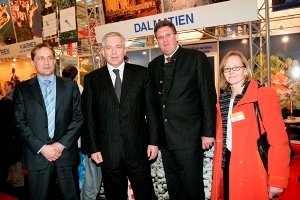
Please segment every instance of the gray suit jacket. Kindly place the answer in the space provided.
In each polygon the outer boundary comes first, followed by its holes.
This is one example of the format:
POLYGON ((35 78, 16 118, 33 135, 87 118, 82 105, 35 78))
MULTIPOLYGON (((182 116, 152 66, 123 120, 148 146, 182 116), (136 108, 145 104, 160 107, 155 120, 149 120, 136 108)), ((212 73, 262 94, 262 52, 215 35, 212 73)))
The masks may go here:
POLYGON ((135 166, 148 160, 147 155, 147 145, 158 145, 158 127, 157 116, 155 106, 155 101, 152 92, 152 88, 147 69, 141 66, 126 63, 124 70, 120 104, 118 101, 107 66, 105 66, 90 73, 85 76, 85 81, 83 94, 84 126, 84 133, 87 140, 88 149, 86 153, 91 154, 100 151, 104 160, 102 165, 109 168, 116 168, 118 165, 123 154, 130 166, 135 166))
POLYGON ((23 168, 30 170, 40 170, 46 168, 49 162, 40 154, 37 153, 43 145, 58 142, 65 146, 66 149, 63 151, 62 156, 56 161, 56 165, 65 166, 75 165, 78 161, 78 156, 77 137, 83 121, 81 106, 80 94, 76 82, 70 79, 56 77, 56 100, 55 131, 53 139, 51 140, 48 135, 48 126, 46 109, 44 101, 37 77, 17 84, 14 90, 15 125, 16 123, 17 132, 22 138, 24 143, 23 148, 23 156, 22 160, 23 168))

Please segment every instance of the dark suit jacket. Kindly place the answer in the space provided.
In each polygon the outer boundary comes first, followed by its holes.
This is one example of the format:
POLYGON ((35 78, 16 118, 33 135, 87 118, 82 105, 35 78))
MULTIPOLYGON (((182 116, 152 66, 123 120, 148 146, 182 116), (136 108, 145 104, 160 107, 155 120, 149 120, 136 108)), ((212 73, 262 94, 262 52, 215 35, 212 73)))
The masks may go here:
POLYGON ((216 115, 216 96, 213 71, 205 54, 199 51, 180 47, 172 57, 171 63, 164 64, 164 55, 159 56, 149 63, 149 71, 153 86, 156 100, 159 110, 159 116, 161 143, 162 147, 169 148, 170 150, 181 149, 186 149, 193 148, 201 144, 201 136, 211 137, 215 137, 216 115), (164 94, 161 93, 164 86, 164 94))
POLYGON ((113 169, 117 167, 123 154, 125 158, 130 166, 135 166, 148 160, 147 155, 147 145, 158 145, 158 127, 157 116, 155 107, 155 102, 152 91, 149 75, 146 68, 137 65, 126 63, 123 76, 121 98, 119 104, 107 66, 105 66, 90 73, 85 76, 83 96, 84 124, 84 134, 86 135, 88 147, 88 155, 100 151, 103 158, 103 166, 113 169))
POLYGON ((70 79, 56 77, 56 97, 55 132, 52 142, 48 135, 48 126, 46 109, 44 101, 37 77, 34 78, 23 82, 16 85, 14 92, 15 121, 17 130, 24 142, 23 149, 23 161, 22 159, 23 168, 31 170, 40 170, 46 168, 49 162, 40 154, 37 153, 43 145, 58 142, 65 146, 66 149, 63 151, 62 155, 56 162, 57 165, 62 166, 68 166, 75 165, 78 161, 78 155, 77 138, 83 119, 81 108, 81 103, 79 90, 76 82, 70 79))

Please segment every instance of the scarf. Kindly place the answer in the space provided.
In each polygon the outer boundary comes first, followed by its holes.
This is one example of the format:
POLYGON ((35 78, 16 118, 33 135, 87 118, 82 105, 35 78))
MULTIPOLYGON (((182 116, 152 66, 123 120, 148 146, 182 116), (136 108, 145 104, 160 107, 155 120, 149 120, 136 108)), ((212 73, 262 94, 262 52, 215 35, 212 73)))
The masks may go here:
MULTIPOLYGON (((220 101, 220 108, 222 120, 223 141, 222 158, 222 168, 226 167, 225 166, 225 162, 226 148, 227 128, 227 124, 229 108, 230 100, 232 93, 231 91, 226 92, 228 93, 221 94, 219 99, 220 101)), ((241 94, 237 94, 234 100, 233 107, 234 108, 237 104, 243 97, 247 89, 250 82, 249 80, 248 82, 246 82, 242 92, 241 94)))

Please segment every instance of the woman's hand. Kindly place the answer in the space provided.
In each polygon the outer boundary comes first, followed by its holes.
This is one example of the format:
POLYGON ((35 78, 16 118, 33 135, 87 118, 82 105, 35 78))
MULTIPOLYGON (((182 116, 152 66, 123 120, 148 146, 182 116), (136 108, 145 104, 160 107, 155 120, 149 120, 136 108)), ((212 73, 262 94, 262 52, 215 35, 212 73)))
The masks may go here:
POLYGON ((269 197, 271 200, 274 196, 282 194, 283 190, 282 188, 272 187, 274 186, 268 186, 268 191, 269 197))

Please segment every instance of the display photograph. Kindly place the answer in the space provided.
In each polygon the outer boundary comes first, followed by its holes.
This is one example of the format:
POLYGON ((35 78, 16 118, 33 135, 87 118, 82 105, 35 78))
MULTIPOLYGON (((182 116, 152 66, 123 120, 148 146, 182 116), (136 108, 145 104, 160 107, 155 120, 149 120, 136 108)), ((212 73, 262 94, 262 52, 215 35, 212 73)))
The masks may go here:
POLYGON ((158 14, 162 12, 161 1, 162 0, 103 0, 103 4, 105 16, 105 22, 106 24, 116 22, 128 20, 158 14))

